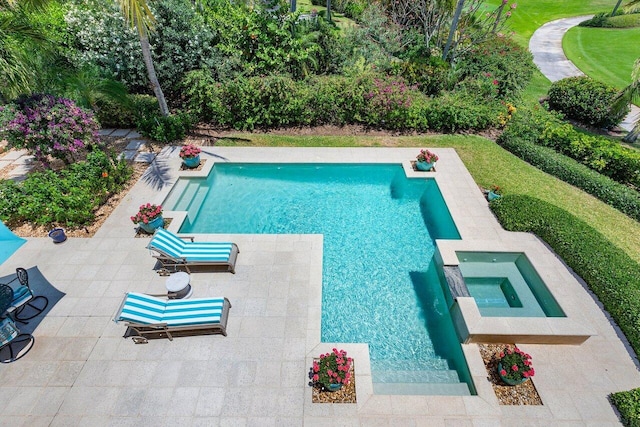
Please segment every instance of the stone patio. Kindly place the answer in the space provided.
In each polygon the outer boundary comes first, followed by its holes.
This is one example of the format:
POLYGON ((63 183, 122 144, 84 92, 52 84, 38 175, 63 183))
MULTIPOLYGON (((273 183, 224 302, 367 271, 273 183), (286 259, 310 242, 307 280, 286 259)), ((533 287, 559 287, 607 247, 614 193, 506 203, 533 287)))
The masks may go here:
MULTIPOLYGON (((612 392, 640 387, 637 360, 594 298, 544 245, 533 236, 503 231, 493 216, 484 197, 453 149, 436 149, 440 158, 435 176, 461 235, 463 248, 521 248, 529 254, 540 274, 562 300, 562 305, 592 336, 581 345, 521 344, 521 348, 532 355, 536 374, 533 381, 542 399, 543 406, 500 406, 490 385, 476 343, 462 345, 479 395, 475 396, 402 396, 372 395, 367 344, 339 344, 356 360, 357 404, 312 404, 307 374, 312 358, 335 344, 320 342, 322 235, 195 235, 201 240, 232 240, 241 247, 235 274, 203 272, 190 275, 195 297, 227 296, 232 304, 226 338, 220 335, 185 337, 137 345, 122 336, 126 328, 111 321, 126 291, 165 293, 165 279, 154 272, 154 262, 145 246, 149 239, 134 238, 135 230, 128 217, 144 202, 161 203, 178 176, 180 160, 175 149, 159 153, 149 174, 141 179, 92 239, 71 238, 56 246, 49 238, 32 238, 0 267, 0 283, 12 279, 16 267, 27 268, 37 288, 45 281, 64 294, 46 314, 23 327, 37 338, 29 355, 14 363, 0 366, 0 424, 4 426, 148 426, 335 426, 401 426, 620 425, 616 413, 606 397, 612 392)), ((416 149, 360 148, 271 148, 209 147, 202 153, 207 165, 222 161, 249 162, 407 163, 416 156, 416 149)), ((176 214, 170 228, 179 227, 180 216, 176 214)))

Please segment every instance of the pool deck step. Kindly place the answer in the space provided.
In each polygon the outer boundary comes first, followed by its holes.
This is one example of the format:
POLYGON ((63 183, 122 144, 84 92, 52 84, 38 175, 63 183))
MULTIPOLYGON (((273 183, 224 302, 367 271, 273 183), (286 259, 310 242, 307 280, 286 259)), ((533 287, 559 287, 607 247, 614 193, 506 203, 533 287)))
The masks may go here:
POLYGON ((373 383, 373 389, 375 394, 390 395, 435 395, 458 396, 467 396, 471 395, 468 387, 466 383, 373 383))

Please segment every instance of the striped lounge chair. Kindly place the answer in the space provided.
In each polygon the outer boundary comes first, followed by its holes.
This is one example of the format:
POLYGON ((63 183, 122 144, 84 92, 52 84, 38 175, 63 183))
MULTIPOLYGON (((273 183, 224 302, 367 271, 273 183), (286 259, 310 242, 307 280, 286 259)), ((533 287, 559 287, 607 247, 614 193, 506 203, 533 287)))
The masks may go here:
POLYGON ((141 293, 128 292, 113 320, 117 323, 122 322, 128 327, 124 337, 132 336, 135 343, 146 343, 148 338, 154 337, 161 338, 166 337, 173 341, 173 335, 191 335, 213 333, 220 333, 225 336, 229 310, 231 305, 227 298, 221 297, 190 299, 171 299, 167 300, 141 293))
POLYGON ((194 242, 194 237, 180 237, 173 233, 161 228, 156 231, 147 248, 152 251, 152 256, 158 260, 162 265, 162 267, 175 267, 173 268, 183 267, 190 273, 190 267, 201 266, 223 266, 230 272, 235 273, 235 265, 239 249, 235 243, 223 242, 194 242))

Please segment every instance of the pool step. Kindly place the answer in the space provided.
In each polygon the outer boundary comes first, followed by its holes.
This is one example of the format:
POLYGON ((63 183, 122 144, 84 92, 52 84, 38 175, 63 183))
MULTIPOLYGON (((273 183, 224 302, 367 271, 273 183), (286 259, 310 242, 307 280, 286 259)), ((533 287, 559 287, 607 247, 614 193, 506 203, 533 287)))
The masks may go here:
POLYGON ((458 374, 455 370, 431 370, 429 371, 401 370, 395 371, 372 371, 372 379, 374 383, 459 383, 460 381, 458 374))
POLYGON ((430 359, 418 360, 371 360, 371 366, 372 372, 383 371, 399 371, 403 370, 418 371, 445 370, 451 369, 451 366, 446 359, 438 358, 428 358, 430 359))
POLYGON ((375 394, 398 395, 435 395, 458 396, 467 396, 471 395, 468 387, 466 383, 377 383, 373 382, 373 389, 375 394))
POLYGON ((200 185, 196 193, 193 197, 188 209, 188 216, 192 222, 193 221, 197 217, 209 190, 209 186, 200 185))

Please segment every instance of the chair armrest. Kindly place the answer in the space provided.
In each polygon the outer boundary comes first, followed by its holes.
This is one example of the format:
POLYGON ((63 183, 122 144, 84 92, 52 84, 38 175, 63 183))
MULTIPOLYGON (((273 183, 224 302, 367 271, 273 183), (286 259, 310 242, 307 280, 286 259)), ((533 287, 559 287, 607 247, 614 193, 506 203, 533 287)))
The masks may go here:
POLYGON ((191 240, 189 241, 194 242, 194 236, 177 236, 180 238, 186 240, 191 240))

